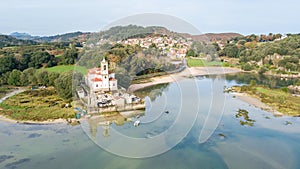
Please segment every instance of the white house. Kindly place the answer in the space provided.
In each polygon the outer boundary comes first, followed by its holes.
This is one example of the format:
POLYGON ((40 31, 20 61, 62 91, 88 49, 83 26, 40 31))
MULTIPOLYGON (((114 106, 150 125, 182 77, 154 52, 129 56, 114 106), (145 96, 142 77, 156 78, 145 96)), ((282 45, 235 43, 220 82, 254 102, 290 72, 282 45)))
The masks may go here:
POLYGON ((96 92, 103 92, 114 91, 118 89, 117 86, 117 79, 115 79, 115 73, 112 72, 108 70, 108 68, 109 66, 107 61, 103 57, 100 68, 97 68, 89 69, 86 78, 86 82, 88 86, 89 86, 91 91, 96 92))

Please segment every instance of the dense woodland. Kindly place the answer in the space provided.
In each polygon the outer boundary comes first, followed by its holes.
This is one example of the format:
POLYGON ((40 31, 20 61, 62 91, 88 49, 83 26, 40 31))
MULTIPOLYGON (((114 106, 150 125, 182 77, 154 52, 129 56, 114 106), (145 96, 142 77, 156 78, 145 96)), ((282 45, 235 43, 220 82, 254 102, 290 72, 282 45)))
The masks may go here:
POLYGON ((261 74, 269 70, 274 70, 278 73, 296 72, 300 72, 300 66, 299 62, 300 56, 300 35, 289 35, 285 38, 281 40, 282 35, 278 34, 274 35, 270 33, 268 36, 264 35, 259 36, 253 35, 238 38, 234 38, 225 45, 224 49, 220 50, 219 53, 220 56, 227 56, 233 58, 238 58, 241 65, 242 69, 246 70, 250 70, 257 69, 261 74))
POLYGON ((297 74, 300 70, 300 65, 299 61, 300 57, 300 34, 289 34, 285 37, 280 34, 270 34, 268 35, 254 35, 236 37, 229 40, 220 41, 218 42, 225 46, 221 48, 219 44, 215 42, 211 43, 204 42, 198 41, 193 42, 191 49, 187 51, 187 56, 198 57, 206 57, 209 61, 221 58, 221 61, 224 61, 223 57, 230 58, 234 58, 238 60, 238 64, 231 66, 239 67, 247 71, 255 70, 260 73, 264 73, 268 71, 278 74, 293 73, 297 74))

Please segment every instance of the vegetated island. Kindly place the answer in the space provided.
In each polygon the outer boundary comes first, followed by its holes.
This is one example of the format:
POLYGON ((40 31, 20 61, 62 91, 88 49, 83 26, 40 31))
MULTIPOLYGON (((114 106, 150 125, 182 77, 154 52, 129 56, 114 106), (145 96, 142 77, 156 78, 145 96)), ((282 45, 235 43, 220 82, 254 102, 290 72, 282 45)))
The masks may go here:
POLYGON ((285 115, 289 116, 298 117, 300 116, 300 95, 298 94, 292 94, 289 90, 289 89, 285 87, 278 89, 270 89, 269 87, 258 85, 257 86, 253 80, 250 84, 251 85, 239 86, 234 86, 230 88, 225 90, 225 91, 230 92, 235 92, 234 94, 240 99, 254 106, 273 113, 276 116, 280 116, 285 115))

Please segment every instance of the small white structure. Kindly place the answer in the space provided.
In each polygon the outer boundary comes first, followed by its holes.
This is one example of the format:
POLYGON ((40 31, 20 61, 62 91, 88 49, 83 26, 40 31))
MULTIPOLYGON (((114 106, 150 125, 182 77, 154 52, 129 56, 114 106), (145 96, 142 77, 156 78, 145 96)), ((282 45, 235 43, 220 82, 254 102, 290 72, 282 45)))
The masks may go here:
POLYGON ((138 120, 134 122, 134 126, 136 127, 139 126, 140 122, 139 120, 138 120))
POLYGON ((89 89, 93 92, 103 92, 114 91, 118 90, 117 85, 117 79, 115 79, 115 73, 109 71, 108 68, 108 62, 103 57, 100 68, 97 68, 89 69, 86 79, 86 84, 91 88, 89 89))

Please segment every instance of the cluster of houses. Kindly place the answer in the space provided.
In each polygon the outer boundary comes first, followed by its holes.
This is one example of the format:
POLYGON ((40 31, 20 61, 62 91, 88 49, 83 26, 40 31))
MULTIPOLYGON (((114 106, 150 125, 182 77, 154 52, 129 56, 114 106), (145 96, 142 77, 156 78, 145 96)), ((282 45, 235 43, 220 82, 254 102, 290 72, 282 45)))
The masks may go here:
POLYGON ((154 45, 157 48, 162 51, 162 54, 165 54, 173 59, 183 59, 186 55, 187 50, 190 48, 191 42, 186 39, 182 38, 173 38, 169 36, 160 35, 162 36, 156 35, 158 36, 150 36, 143 38, 131 38, 118 42, 128 45, 138 45, 142 47, 147 49, 154 45))

